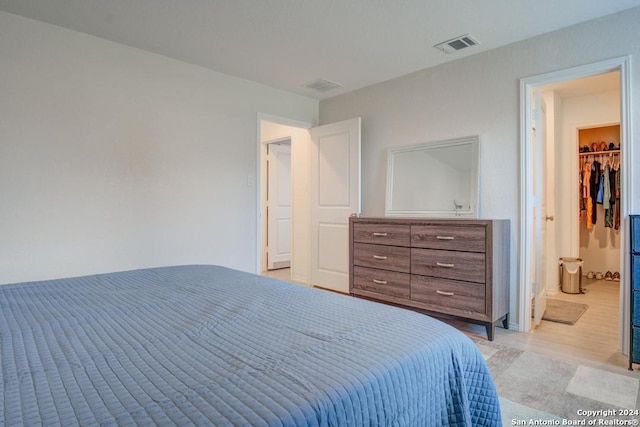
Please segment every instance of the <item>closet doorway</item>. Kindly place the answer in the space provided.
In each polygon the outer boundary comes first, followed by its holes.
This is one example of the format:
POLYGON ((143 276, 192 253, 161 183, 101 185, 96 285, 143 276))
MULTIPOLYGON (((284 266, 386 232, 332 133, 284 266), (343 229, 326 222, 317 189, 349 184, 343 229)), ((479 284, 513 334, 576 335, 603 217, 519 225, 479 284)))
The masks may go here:
POLYGON ((555 178, 547 197, 547 205, 555 208, 547 214, 554 216, 555 233, 550 236, 552 240, 547 247, 551 247, 547 270, 547 302, 557 304, 571 303, 563 313, 570 314, 574 308, 587 307, 575 324, 562 324, 545 317, 531 334, 546 341, 546 346, 562 343, 571 347, 571 352, 583 358, 601 362, 613 360, 620 366, 624 358, 620 352, 620 270, 622 253, 620 246, 620 196, 618 180, 622 171, 620 167, 620 102, 619 71, 599 75, 542 87, 541 92, 555 114, 547 120, 551 148, 548 158, 554 158, 547 165, 547 174, 555 178), (562 283, 562 269, 557 269, 560 257, 569 261, 567 266, 569 270, 578 266, 571 259, 580 259, 583 265, 576 273, 582 277, 562 283))
MULTIPOLYGON (((266 220, 267 222, 267 146, 286 140, 290 140, 290 184, 291 188, 290 203, 291 218, 290 245, 290 280, 300 283, 348 294, 349 279, 348 246, 348 219, 351 214, 360 214, 360 164, 361 118, 354 118, 312 127, 301 127, 298 123, 258 113, 257 175, 260 179, 259 189, 256 193, 258 203, 257 216, 257 272, 262 273, 269 271, 265 248, 268 241, 266 220)), ((255 177, 248 176, 248 186, 255 186, 255 177)))
POLYGON ((520 296, 520 330, 531 333, 524 339, 529 345, 569 352, 575 356, 604 363, 613 358, 620 364, 628 347, 628 293, 620 283, 624 281, 604 280, 607 271, 616 272, 624 279, 627 265, 623 250, 626 238, 624 220, 627 216, 628 195, 631 183, 624 173, 624 156, 629 115, 628 96, 628 57, 526 79, 521 82, 523 100, 523 139, 522 162, 523 166, 522 213, 520 276, 524 291, 520 296), (604 208, 598 204, 596 228, 587 229, 585 212, 582 208, 580 167, 588 158, 600 160, 600 153, 604 163, 609 161, 623 164, 620 176, 621 187, 619 204, 621 221, 618 227, 604 227, 604 208), (534 308, 533 297, 539 289, 544 301, 554 299, 587 303, 589 309, 575 325, 566 325, 543 321, 536 328, 531 318, 534 308), (567 293, 561 289, 558 261, 560 257, 583 258, 583 286, 585 293, 567 293), (532 167, 536 165, 536 160, 541 161, 543 174, 551 176, 553 180, 545 197, 551 209, 543 214, 542 221, 534 222, 536 201, 530 192, 533 180, 532 167), (532 154, 533 137, 526 134, 526 129, 532 129, 535 137, 535 123, 546 123, 545 135, 549 140, 547 156, 541 159, 532 154), (590 129, 599 131, 610 126, 619 129, 617 138, 610 134, 597 136, 598 148, 606 138, 606 148, 592 154, 580 153, 586 143, 579 137, 589 139, 589 149, 596 135, 590 129), (547 245, 535 238, 539 235, 536 225, 543 228, 548 221, 554 221, 547 245), (536 265, 535 247, 536 241, 547 252, 547 260, 536 265), (546 120, 541 120, 532 100, 538 100, 539 105, 546 105, 546 120), (590 271, 602 273, 602 281, 585 277, 590 271), (593 249, 606 250, 607 254, 591 252, 593 249), (608 150, 613 141, 613 151, 608 150))

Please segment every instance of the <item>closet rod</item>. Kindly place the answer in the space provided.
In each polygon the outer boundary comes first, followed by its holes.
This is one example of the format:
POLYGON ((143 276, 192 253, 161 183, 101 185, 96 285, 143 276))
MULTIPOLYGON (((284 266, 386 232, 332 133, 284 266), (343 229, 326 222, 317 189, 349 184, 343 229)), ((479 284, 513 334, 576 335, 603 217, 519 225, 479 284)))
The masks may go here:
POLYGON ((606 151, 586 152, 580 152, 578 153, 580 157, 590 156, 597 155, 603 155, 608 154, 613 155, 620 154, 620 150, 608 150, 610 151, 606 151))

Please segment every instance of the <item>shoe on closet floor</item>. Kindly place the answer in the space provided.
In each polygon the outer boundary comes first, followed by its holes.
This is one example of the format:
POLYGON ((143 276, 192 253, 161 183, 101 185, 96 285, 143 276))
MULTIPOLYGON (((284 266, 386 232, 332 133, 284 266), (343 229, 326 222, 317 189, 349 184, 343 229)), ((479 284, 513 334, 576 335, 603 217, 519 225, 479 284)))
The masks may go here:
POLYGON ((605 273, 604 280, 608 281, 612 281, 613 279, 613 275, 611 271, 608 271, 605 273))
POLYGON ((612 276, 612 280, 614 281, 618 281, 619 283, 620 279, 620 273, 618 272, 614 272, 612 276))
POLYGON ((593 279, 594 277, 594 273, 593 271, 589 271, 587 274, 587 278, 589 279, 593 279))
POLYGON ((603 273, 601 272, 596 272, 595 275, 595 279, 600 280, 604 278, 603 273))

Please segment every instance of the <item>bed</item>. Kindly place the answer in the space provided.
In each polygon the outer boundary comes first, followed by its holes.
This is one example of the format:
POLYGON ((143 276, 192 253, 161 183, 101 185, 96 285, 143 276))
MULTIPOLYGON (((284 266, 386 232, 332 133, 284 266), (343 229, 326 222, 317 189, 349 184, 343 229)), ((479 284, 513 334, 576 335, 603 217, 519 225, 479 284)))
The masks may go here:
POLYGON ((196 265, 155 268, 0 286, 1 391, 0 425, 83 425, 347 426, 501 425, 498 396, 485 361, 470 338, 438 320, 403 309, 216 266, 196 265))

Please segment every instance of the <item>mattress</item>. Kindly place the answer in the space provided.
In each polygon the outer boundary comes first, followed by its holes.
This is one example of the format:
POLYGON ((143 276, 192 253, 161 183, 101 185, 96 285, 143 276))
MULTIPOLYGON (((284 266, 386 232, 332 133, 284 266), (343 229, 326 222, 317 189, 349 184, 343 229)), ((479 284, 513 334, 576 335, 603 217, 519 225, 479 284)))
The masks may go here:
POLYGON ((308 426, 392 426, 501 425, 498 396, 487 366, 473 342, 457 330, 433 318, 415 312, 217 266, 196 265, 156 268, 0 286, 1 390, 0 425, 125 425, 308 426))

